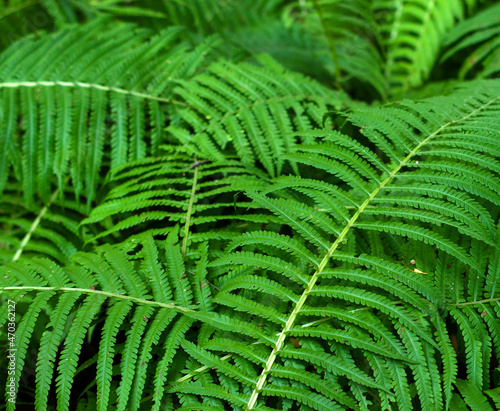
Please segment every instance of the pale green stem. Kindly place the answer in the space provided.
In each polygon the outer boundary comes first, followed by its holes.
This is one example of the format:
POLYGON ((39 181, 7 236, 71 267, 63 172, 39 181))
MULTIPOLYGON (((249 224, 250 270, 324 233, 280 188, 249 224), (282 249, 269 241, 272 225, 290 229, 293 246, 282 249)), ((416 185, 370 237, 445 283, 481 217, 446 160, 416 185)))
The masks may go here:
POLYGON ((478 301, 466 302, 462 303, 448 304, 450 306, 462 306, 475 305, 479 305, 494 302, 499 302, 500 300, 500 298, 489 298, 491 299, 487 299, 478 301))
POLYGON ((46 287, 28 286, 24 287, 20 286, 14 287, 6 287, 0 288, 0 292, 7 291, 43 291, 47 292, 49 291, 76 292, 88 294, 101 295, 111 298, 125 300, 129 300, 142 305, 148 305, 157 307, 173 309, 180 312, 193 313, 197 311, 185 307, 177 306, 173 303, 162 303, 155 301, 147 300, 122 294, 118 294, 99 290, 67 287, 46 287))
POLYGON ((82 82, 52 81, 34 81, 32 82, 12 82, 0 83, 0 88, 36 87, 42 86, 45 87, 53 87, 57 86, 66 87, 71 87, 90 88, 98 90, 107 91, 135 96, 141 98, 154 100, 162 102, 173 103, 188 106, 185 103, 178 101, 160 97, 149 94, 137 92, 136 91, 113 87, 104 86, 104 85, 82 82))

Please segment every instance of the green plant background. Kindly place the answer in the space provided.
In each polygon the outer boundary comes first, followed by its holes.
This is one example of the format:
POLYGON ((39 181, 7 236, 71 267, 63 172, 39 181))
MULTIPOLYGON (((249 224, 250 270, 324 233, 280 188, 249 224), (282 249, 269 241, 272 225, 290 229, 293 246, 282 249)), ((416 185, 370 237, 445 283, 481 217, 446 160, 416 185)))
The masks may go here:
POLYGON ((4 354, 0 360, 2 408, 48 410, 491 410, 500 408, 500 176, 500 8, 494 1, 464 0, 141 0, 2 0, 0 6, 0 344, 4 354), (8 301, 16 301, 14 335, 9 334, 8 301), (8 347, 16 349, 15 369, 9 374, 8 347), (5 383, 13 376, 15 399, 5 383))

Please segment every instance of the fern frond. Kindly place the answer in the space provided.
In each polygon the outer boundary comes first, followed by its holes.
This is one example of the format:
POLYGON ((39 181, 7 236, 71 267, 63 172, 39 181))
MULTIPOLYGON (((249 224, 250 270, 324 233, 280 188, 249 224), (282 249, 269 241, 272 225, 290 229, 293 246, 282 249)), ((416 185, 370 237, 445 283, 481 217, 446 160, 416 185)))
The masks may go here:
MULTIPOLYGON (((9 351, 9 355, 14 355, 15 360, 14 365, 13 373, 14 383, 14 402, 7 401, 7 409, 11 410, 15 409, 15 400, 17 395, 23 367, 25 362, 27 352, 30 339, 34 330, 35 324, 43 307, 54 294, 53 292, 39 293, 33 300, 29 308, 16 330, 15 335, 15 353, 13 354, 9 351)), ((7 383, 12 383, 10 379, 6 381, 6 388, 5 390, 6 396, 9 389, 7 383)))
POLYGON ((378 345, 368 338, 366 338, 363 334, 340 330, 333 329, 329 327, 323 327, 320 326, 312 328, 293 329, 290 331, 291 335, 298 337, 304 336, 308 336, 328 339, 329 340, 333 340, 341 344, 346 344, 352 347, 361 349, 365 352, 370 352, 385 357, 406 361, 407 358, 393 352, 388 351, 388 347, 381 346, 378 345))
POLYGON ((192 325, 193 319, 186 317, 181 317, 175 324, 172 329, 167 338, 165 339, 163 348, 165 352, 156 369, 154 380, 154 393, 153 397, 154 401, 153 410, 159 410, 164 393, 164 388, 168 373, 169 366, 172 362, 175 355, 180 345, 185 338, 186 333, 192 325))
POLYGON ((123 323, 132 305, 130 301, 119 301, 109 311, 107 320, 103 328, 99 349, 99 353, 97 361, 97 370, 96 383, 99 394, 97 400, 98 408, 105 411, 109 406, 109 400, 111 385, 113 358, 115 351, 116 337, 120 327, 123 323))
MULTIPOLYGON (((104 64, 101 55, 93 54, 97 71, 74 55, 75 76, 94 75, 92 84, 107 84, 104 88, 41 84, 19 86, 9 104, 22 104, 12 123, 26 130, 8 142, 7 204, 25 190, 46 216, 59 213, 68 197, 72 215, 60 220, 66 226, 53 228, 60 237, 68 230, 78 241, 59 264, 46 259, 30 258, 46 220, 41 218, 22 247, 19 232, 6 238, 27 254, 0 267, 1 299, 20 298, 18 311, 16 389, 23 388, 21 376, 31 349, 37 353, 35 399, 36 408, 151 409, 364 409, 442 409, 489 402, 485 393, 493 394, 498 377, 490 368, 497 359, 500 338, 498 286, 498 206, 500 202, 498 135, 500 81, 474 82, 445 97, 395 103, 382 107, 353 106, 350 113, 321 115, 329 109, 342 107, 343 97, 291 73, 264 56, 265 68, 222 60, 195 76, 186 63, 202 57, 174 47, 174 38, 150 38, 150 32, 139 29, 135 39, 120 22, 100 37, 98 28, 78 35, 109 39, 96 48, 105 56, 120 38, 131 51, 104 64), (83 195, 87 200, 99 191, 95 207, 83 224, 72 196, 83 195), (171 71, 158 83, 146 75, 145 61, 171 71), (97 372, 88 387, 73 383, 84 373, 97 372), (165 99, 177 94, 188 106, 181 111, 165 99), (37 177, 57 164, 48 184, 37 177), (62 180, 61 198, 45 203, 62 180), (98 340, 99 350, 86 359, 84 352, 98 340), (55 150, 32 151, 34 142, 55 150), (459 374, 464 371, 471 385, 464 388, 459 374), (106 179, 100 177, 99 169, 111 169, 106 179), (34 165, 23 164, 22 157, 35 159, 34 165), (250 159, 236 159, 243 152, 252 154, 250 159), (26 129, 29 122, 37 126, 36 133, 26 129), (13 143, 24 139, 26 151, 13 143), (56 96, 54 88, 64 88, 67 92, 56 96), (166 135, 164 113, 170 116, 166 135), (34 177, 20 184, 22 174, 34 177), (163 62, 168 47, 172 60, 163 62), (182 146, 168 144, 177 137, 182 146)), ((0 66, 13 68, 17 59, 40 60, 40 65, 25 69, 24 76, 63 76, 71 71, 59 65, 63 58, 50 48, 57 39, 70 48, 62 52, 67 58, 76 53, 71 37, 73 29, 20 44, 0 66), (45 55, 35 44, 44 44, 45 55)), ((17 211, 6 211, 6 232, 13 229, 8 220, 17 211)), ((356 12, 348 27, 359 27, 356 12)), ((10 122, 3 105, 0 116, 10 122)))
POLYGON ((290 289, 268 278, 265 278, 254 275, 248 275, 244 276, 242 275, 231 280, 225 281, 220 289, 221 292, 228 292, 238 288, 251 289, 258 291, 262 291, 279 298, 286 302, 288 301, 295 302, 298 300, 298 295, 294 294, 290 289))
POLYGON ((355 367, 344 361, 326 353, 313 351, 306 349, 294 350, 285 349, 282 352, 284 358, 292 358, 305 360, 310 363, 315 364, 327 370, 335 375, 343 375, 347 376, 352 380, 366 386, 385 390, 385 387, 379 385, 371 378, 355 367))
MULTIPOLYGON (((144 157, 148 153, 156 154, 159 136, 155 136, 152 143, 145 140, 144 125, 150 121, 154 130, 158 130, 158 114, 153 112, 154 117, 146 116, 151 100, 160 103, 171 102, 172 80, 190 76, 196 67, 193 61, 188 70, 184 68, 193 55, 173 46, 180 29, 170 28, 155 36, 146 30, 138 29, 134 35, 134 27, 128 24, 112 25, 105 20, 98 19, 88 25, 65 29, 56 36, 45 35, 38 41, 33 40, 16 43, 3 53, 0 68, 0 91, 3 117, 1 135, 0 190, 3 190, 7 178, 15 176, 9 170, 17 155, 24 157, 21 182, 28 205, 33 205, 36 193, 46 202, 55 176, 59 189, 65 189, 64 179, 70 174, 77 197, 84 192, 88 206, 95 199, 97 187, 102 183, 101 173, 104 166, 117 166, 125 161, 144 157), (103 149, 111 147, 110 163, 103 164, 103 149), (19 114, 23 120, 21 130, 13 122, 19 114), (36 68, 29 64, 18 65, 18 61, 38 61, 36 68), (132 128, 134 138, 129 140, 127 124, 132 128), (182 60, 168 65, 169 58, 182 60), (19 101, 21 109, 18 114, 15 101, 19 101), (159 53, 169 47, 171 52, 159 53), (106 141, 110 133, 111 141, 106 141)), ((193 54, 204 53, 209 44, 204 43, 193 54)))
MULTIPOLYGON (((498 98, 495 92, 481 91, 460 105, 456 100, 460 95, 440 100, 441 105, 438 112, 431 110, 431 100, 420 103, 405 102, 405 110, 372 109, 350 114, 350 121, 362 127, 363 136, 382 150, 389 160, 390 171, 370 169, 358 161, 356 145, 352 145, 354 152, 349 154, 343 149, 336 150, 318 143, 304 148, 304 164, 332 174, 354 188, 352 192, 360 205, 338 231, 333 232, 337 238, 324 253, 326 238, 318 233, 326 227, 321 217, 314 218, 304 226, 291 212, 294 199, 277 199, 251 191, 250 195, 261 207, 269 209, 308 244, 317 249, 323 256, 317 268, 302 269, 301 278, 305 273, 308 283, 281 331, 248 403, 250 409, 259 404, 257 400, 272 371, 272 366, 288 350, 286 340, 302 313, 314 313, 316 302, 331 298, 343 300, 348 305, 378 310, 391 318, 390 322, 400 321, 407 330, 402 338, 407 348, 412 350, 413 360, 421 365, 410 366, 416 379, 417 392, 424 408, 433 406, 442 402, 438 366, 435 358, 437 348, 430 323, 422 320, 419 313, 427 305, 411 292, 405 295, 395 291, 388 293, 402 297, 403 306, 399 307, 380 293, 335 283, 342 278, 355 284, 375 284, 377 276, 361 275, 362 271, 330 270, 329 264, 346 259, 346 239, 354 240, 368 231, 379 231, 384 236, 401 235, 417 241, 416 249, 431 249, 440 250, 461 262, 470 272, 482 272, 476 251, 467 249, 456 242, 458 237, 445 238, 434 229, 444 222, 470 237, 482 238, 475 229, 468 233, 461 222, 464 208, 454 210, 457 216, 456 220, 434 217, 418 210, 418 202, 404 204, 409 210, 392 213, 377 204, 375 200, 383 202, 386 187, 396 192, 400 177, 415 178, 410 165, 425 156, 428 142, 439 142, 442 134, 445 140, 448 131, 489 128, 490 116, 494 116, 498 109, 498 98), (354 174, 345 171, 345 165, 327 159, 333 156, 352 166, 366 178, 373 178, 369 185, 353 184, 354 174), (404 223, 388 220, 396 215, 404 218, 404 223), (321 153, 325 160, 321 160, 314 152, 321 153), (410 309, 411 302, 417 305, 410 309), (373 221, 375 214, 379 220, 373 221), (422 223, 429 224, 427 229, 422 223)), ((266 272, 291 278, 286 272, 287 263, 281 262, 281 269, 262 262, 277 258, 271 255, 282 253, 270 250, 252 262, 255 255, 244 251, 232 252, 219 259, 217 263, 267 268, 266 272)), ((429 174, 442 176, 456 184, 460 197, 453 199, 466 204, 469 210, 475 201, 462 185, 463 171, 447 161, 445 155, 437 155, 435 162, 438 167, 429 174)), ((471 189, 474 178, 476 189, 484 176, 489 175, 490 166, 484 162, 464 171, 470 172, 471 189)), ((409 275, 415 290, 423 290, 435 302, 439 301, 433 287, 420 287, 414 273, 424 277, 428 272, 414 271, 409 275)), ((367 406, 370 402, 361 388, 354 383, 361 383, 350 377, 352 394, 367 406)), ((380 271, 381 276, 400 271, 393 268, 389 261, 383 260, 388 269, 380 271)), ((483 192, 489 192, 487 198, 496 204, 498 195, 485 186, 483 192)), ((403 396, 408 386, 404 384, 399 387, 398 402, 404 403, 403 396)), ((470 359, 471 366, 478 372, 483 369, 482 362, 470 359)), ((232 299, 232 306, 244 301, 245 312, 252 310, 245 300, 232 299)), ((370 256, 363 265, 381 264, 370 256)), ((430 197, 425 203, 435 207, 439 204, 430 197)), ((274 195, 279 194, 279 188, 265 191, 274 195)), ((287 197, 294 185, 290 182, 287 186, 287 197)), ((428 301, 428 307, 432 311, 435 304, 428 301)), ((241 243, 234 242, 230 251, 241 243)), ((312 207, 302 211, 305 216, 312 207)), ((266 325, 274 332, 276 326, 266 325)), ((312 359, 294 357, 308 362, 312 359)), ((382 276, 377 285, 382 288, 382 276)), ((242 244, 249 244, 241 237, 242 244)), ((262 244, 268 240, 263 237, 262 244)), ((482 228, 482 234, 488 233, 482 228)), ((351 248, 356 251, 356 244, 351 248)))
POLYGON ((446 403, 446 408, 448 408, 452 397, 453 389, 453 385, 455 382, 458 369, 456 354, 447 334, 444 322, 436 314, 436 321, 435 319, 437 341, 440 346, 443 364, 443 374, 442 379, 443 381, 444 395, 446 403))
POLYGON ((419 297, 418 294, 409 289, 403 284, 389 278, 385 275, 379 275, 375 272, 370 270, 350 269, 336 269, 332 270, 325 270, 322 274, 322 276, 338 279, 343 279, 354 283, 358 286, 367 284, 371 290, 373 287, 377 287, 383 290, 388 291, 391 295, 399 297, 421 311, 426 311, 428 308, 426 302, 419 297))
POLYGON ((410 393, 407 371, 406 371, 404 366, 398 362, 389 360, 387 363, 392 379, 392 385, 398 405, 400 409, 405 409, 412 410, 413 408, 411 400, 412 396, 410 393))
POLYGON ((67 317, 80 295, 75 293, 62 296, 52 313, 52 318, 47 327, 53 326, 53 330, 47 331, 40 340, 40 349, 37 361, 37 374, 36 383, 35 406, 38 409, 47 408, 47 403, 57 351, 62 339, 67 317))
POLYGON ((143 391, 146 384, 148 365, 153 356, 152 350, 153 346, 157 345, 163 332, 175 318, 177 314, 171 310, 166 309, 158 311, 151 325, 148 329, 144 337, 140 350, 140 354, 137 360, 136 367, 136 375, 134 379, 129 407, 132 409, 138 409, 143 395, 143 391))
MULTIPOLYGON (((148 159, 132 162, 115 170, 115 175, 110 182, 114 187, 105 195, 103 200, 81 224, 88 229, 99 233, 92 239, 112 238, 121 233, 122 238, 138 236, 136 242, 144 234, 165 235, 180 222, 186 223, 189 212, 189 238, 198 231, 207 232, 212 228, 218 227, 220 232, 224 224, 234 227, 238 221, 252 221, 252 216, 244 212, 242 207, 250 207, 249 203, 238 196, 240 186, 261 185, 265 184, 265 180, 256 179, 251 171, 233 161, 211 164, 204 162, 196 166, 196 170, 190 168, 197 162, 183 154, 156 159, 148 159), (236 211, 230 215, 224 215, 224 211, 229 207, 236 211), (193 190, 194 172, 196 171, 196 183, 193 190)), ((255 215, 255 222, 260 223, 259 217, 255 215)))
POLYGON ((306 112, 306 106, 317 113, 316 118, 331 105, 340 108, 346 101, 342 95, 333 94, 321 85, 296 74, 288 72, 283 69, 278 72, 266 68, 247 65, 237 65, 226 62, 220 62, 209 67, 206 71, 190 81, 181 81, 175 91, 186 103, 190 107, 180 111, 179 116, 168 129, 174 138, 184 145, 186 150, 198 156, 221 160, 227 157, 227 149, 231 147, 229 152, 237 155, 243 163, 251 165, 260 163, 271 177, 279 174, 285 165, 282 156, 295 142, 292 133, 311 129, 316 121, 306 112), (187 129, 193 130, 189 135, 187 129))
POLYGON ((439 375, 436 367, 429 367, 426 362, 425 349, 420 343, 416 335, 411 330, 402 328, 400 330, 400 334, 408 352, 409 359, 415 361, 416 364, 410 365, 414 377, 418 395, 422 409, 429 409, 434 407, 441 402, 439 398, 434 398, 433 381, 437 378, 439 381, 439 375))
POLYGON ((330 297, 338 298, 364 305, 369 307, 373 307, 381 311, 386 313, 395 319, 401 321, 404 325, 413 330, 430 344, 434 344, 432 337, 420 327, 410 313, 405 310, 396 307, 387 299, 380 295, 363 290, 359 290, 352 287, 345 287, 339 286, 335 287, 317 286, 313 291, 312 295, 332 296, 330 297))
POLYGON ((482 346, 482 336, 474 328, 473 324, 461 310, 453 309, 449 312, 455 319, 461 330, 466 345, 465 350, 467 366, 467 372, 468 380, 479 388, 481 388, 483 384, 483 372, 482 365, 484 360, 482 346))
POLYGON ((275 396, 293 399, 300 403, 311 407, 312 409, 325 411, 330 410, 342 410, 337 404, 321 394, 312 393, 308 390, 299 389, 295 387, 291 388, 282 386, 277 386, 273 384, 269 384, 263 391, 264 394, 268 396, 275 396))
POLYGON ((307 276, 299 274, 302 271, 291 263, 276 257, 268 256, 264 254, 248 252, 234 252, 217 260, 214 264, 219 266, 226 265, 240 264, 244 265, 261 267, 284 275, 288 278, 300 284, 303 284, 307 282, 307 276))
MULTIPOLYGON (((337 87, 348 87, 357 80, 372 87, 376 93, 384 99, 387 95, 387 84, 383 75, 383 63, 378 46, 379 41, 378 24, 372 15, 373 7, 372 1, 358 0, 345 3, 329 0, 313 0, 315 1, 302 3, 300 18, 292 14, 289 18, 296 24, 301 24, 301 17, 306 19, 305 25, 323 48, 322 55, 328 55, 330 60, 329 64, 324 64, 325 68, 335 76, 337 87)), ((297 9, 292 11, 297 13, 297 9)))
MULTIPOLYGON (((210 397, 220 398, 237 407, 241 407, 245 404, 245 400, 239 395, 227 392, 226 388, 216 384, 209 384, 195 383, 191 382, 175 387, 175 392, 185 393, 197 395, 206 395, 210 397)), ((273 410, 270 408, 264 407, 266 408, 257 408, 264 410, 273 410)))
POLYGON ((372 223, 359 223, 355 226, 361 229, 363 229, 382 231, 404 236, 422 241, 426 244, 431 244, 455 257, 466 264, 467 264, 474 268, 477 268, 476 263, 460 248, 447 239, 436 234, 431 231, 421 227, 415 227, 407 224, 399 223, 389 223, 376 222, 372 223))
POLYGON ((394 91, 405 91, 412 87, 421 85, 428 77, 437 59, 440 49, 449 30, 455 26, 456 22, 464 19, 467 13, 471 11, 476 2, 467 0, 440 1, 426 0, 413 0, 406 2, 389 1, 379 2, 381 10, 388 8, 393 12, 385 16, 389 16, 388 21, 383 25, 383 29, 387 51, 387 59, 385 67, 385 75, 394 91))
MULTIPOLYGON (((152 357, 152 350, 158 343, 162 334, 178 313, 171 301, 165 298, 172 289, 176 295, 185 294, 186 285, 179 281, 185 270, 175 262, 175 253, 180 253, 180 245, 164 244, 162 250, 168 254, 160 259, 165 262, 173 256, 166 269, 159 261, 158 247, 150 237, 141 250, 136 245, 115 247, 105 246, 96 253, 79 254, 74 257, 74 266, 64 269, 47 260, 29 260, 25 263, 13 263, 2 267, 2 288, 15 286, 21 282, 32 285, 26 289, 37 289, 38 294, 30 303, 30 307, 16 330, 17 354, 22 358, 17 363, 21 368, 26 354, 27 343, 38 314, 57 291, 61 293, 51 315, 51 321, 45 326, 54 328, 45 333, 38 348, 45 351, 38 356, 37 368, 36 407, 46 407, 51 383, 57 365, 56 389, 58 408, 67 409, 70 405, 70 396, 85 335, 89 333, 91 323, 100 313, 104 301, 109 297, 110 301, 100 335, 100 348, 96 360, 97 409, 108 409, 115 397, 110 394, 117 388, 119 410, 128 406, 137 407, 149 378, 145 372, 152 357), (155 283, 156 295, 161 297, 160 301, 151 301, 153 286, 135 270, 156 259, 155 283), (119 385, 114 380, 113 362, 119 353, 122 379, 119 385), (121 332, 128 329, 125 344, 119 343, 121 332), (64 344, 60 358, 56 358, 59 344, 64 344), (88 295, 82 302, 81 306, 77 305, 83 293, 88 295), (134 325, 130 327, 125 326, 129 321, 134 325), (173 271, 167 276, 166 270, 173 271), (150 317, 154 318, 148 325, 150 317)), ((193 320, 178 320, 180 331, 186 332, 193 320)), ((159 367, 165 367, 165 359, 171 359, 176 350, 175 346, 169 349, 159 367)), ((172 342, 177 345, 181 342, 176 339, 172 342)), ((175 336, 176 325, 171 329, 175 336)), ((159 383, 163 385, 165 380, 160 379, 159 383)), ((174 237, 170 236, 168 241, 173 241, 174 237)))

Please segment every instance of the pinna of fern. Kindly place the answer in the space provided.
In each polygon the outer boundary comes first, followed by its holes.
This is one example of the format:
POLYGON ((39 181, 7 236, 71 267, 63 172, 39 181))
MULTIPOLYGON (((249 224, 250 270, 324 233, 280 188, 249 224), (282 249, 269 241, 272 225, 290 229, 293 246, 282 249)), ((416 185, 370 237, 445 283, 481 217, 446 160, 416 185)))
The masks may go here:
MULTIPOLYGON (((41 310, 49 302, 52 323, 42 340, 36 399, 39 410, 44 408, 53 375, 61 408, 67 407, 82 338, 107 297, 97 362, 98 410, 111 404, 135 409, 144 400, 156 410, 162 403, 173 409, 281 409, 299 406, 304 409, 452 409, 457 404, 490 404, 484 393, 494 384, 490 376, 491 358, 498 358, 498 207, 500 203, 499 154, 495 144, 500 128, 495 119, 500 113, 500 82, 476 82, 452 95, 415 102, 407 100, 381 108, 356 109, 344 115, 352 127, 348 134, 328 129, 297 133, 309 143, 293 145, 285 159, 296 165, 296 172, 276 176, 270 183, 247 187, 245 195, 254 203, 246 212, 267 210, 277 230, 263 229, 228 235, 223 252, 210 253, 212 240, 192 234, 184 253, 177 225, 165 231, 167 238, 157 243, 150 235, 74 256, 74 264, 63 268, 47 260, 12 263, 2 268, 2 291, 18 299, 20 293, 34 293, 19 327, 21 341, 28 341, 41 310), (457 336, 463 341, 467 382, 459 376, 457 355, 446 330, 450 323, 457 328, 457 336), (113 353, 120 353, 123 378, 113 375, 113 353), (71 311, 76 313, 68 334, 61 334, 71 311), (57 346, 63 341, 61 360, 53 364, 57 346), (165 374, 165 366, 176 363, 177 367, 165 374), (126 333, 124 345, 116 342, 126 333)), ((20 357, 24 358, 27 345, 20 342, 20 357)), ((15 372, 18 382, 23 362, 15 372)))
POLYGON ((449 1, 419 0, 413 0, 401 2, 390 0, 374 1, 374 9, 376 13, 382 13, 384 21, 380 28, 384 39, 382 45, 386 51, 386 55, 384 72, 393 95, 407 92, 410 88, 420 86, 428 79, 438 57, 448 31, 471 14, 479 1, 473 0, 453 0, 449 1))

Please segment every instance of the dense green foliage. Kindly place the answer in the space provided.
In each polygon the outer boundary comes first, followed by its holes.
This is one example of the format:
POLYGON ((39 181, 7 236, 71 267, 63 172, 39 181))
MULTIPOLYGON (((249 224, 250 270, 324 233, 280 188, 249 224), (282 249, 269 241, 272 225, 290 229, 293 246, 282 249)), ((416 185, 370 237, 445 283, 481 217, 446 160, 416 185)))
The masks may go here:
POLYGON ((500 79, 500 8, 494 1, 458 0, 143 0, 2 0, 0 6, 0 327, 2 394, 6 409, 67 410, 485 410, 500 409, 500 79))

